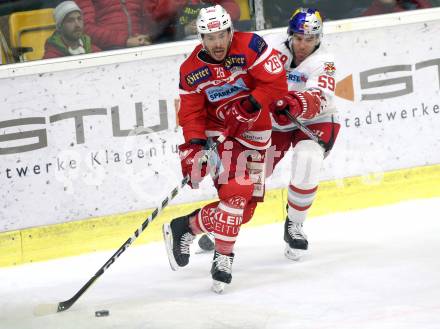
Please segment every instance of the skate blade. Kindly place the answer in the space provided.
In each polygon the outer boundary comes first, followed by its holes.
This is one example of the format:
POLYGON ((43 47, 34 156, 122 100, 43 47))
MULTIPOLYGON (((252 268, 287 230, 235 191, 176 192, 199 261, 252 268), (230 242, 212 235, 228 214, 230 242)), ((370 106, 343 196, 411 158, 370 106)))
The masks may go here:
POLYGON ((222 294, 226 285, 226 283, 220 281, 214 280, 213 279, 213 283, 211 289, 214 292, 218 294, 222 294))
POLYGON ((290 248, 288 245, 286 245, 284 255, 285 253, 285 257, 291 260, 295 261, 299 261, 307 254, 307 250, 297 249, 290 248))
POLYGON ((164 223, 162 227, 163 236, 168 258, 170 266, 173 271, 177 271, 179 267, 174 257, 173 250, 173 240, 170 226, 168 223, 164 223))

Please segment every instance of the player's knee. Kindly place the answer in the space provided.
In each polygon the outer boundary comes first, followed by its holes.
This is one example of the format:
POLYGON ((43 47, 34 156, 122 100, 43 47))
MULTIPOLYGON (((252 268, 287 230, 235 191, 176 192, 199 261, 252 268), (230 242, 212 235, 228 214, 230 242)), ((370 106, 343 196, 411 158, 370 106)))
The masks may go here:
POLYGON ((318 185, 320 176, 320 172, 324 158, 324 149, 315 142, 311 140, 305 140, 298 142, 293 150, 292 161, 292 171, 291 184, 299 188, 307 189, 312 188, 318 185))
POLYGON ((238 180, 234 178, 234 179, 229 180, 227 184, 220 185, 219 194, 219 198, 222 200, 227 200, 235 196, 239 196, 243 198, 248 202, 252 197, 254 187, 253 183, 248 180, 238 180))

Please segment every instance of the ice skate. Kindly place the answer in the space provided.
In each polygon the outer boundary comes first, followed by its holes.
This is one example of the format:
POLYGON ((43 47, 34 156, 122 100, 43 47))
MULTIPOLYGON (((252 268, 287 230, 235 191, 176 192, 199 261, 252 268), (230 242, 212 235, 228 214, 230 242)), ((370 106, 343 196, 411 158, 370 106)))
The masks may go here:
POLYGON ((221 294, 224 290, 225 286, 231 282, 232 278, 231 272, 232 270, 232 265, 234 256, 233 252, 230 256, 221 254, 215 251, 211 270, 212 278, 213 279, 212 290, 216 293, 221 294))
POLYGON ((163 234, 167 252, 170 265, 172 270, 176 271, 180 267, 186 266, 188 264, 190 255, 190 246, 194 239, 195 239, 195 235, 193 235, 189 226, 189 219, 194 213, 192 214, 176 218, 171 221, 171 223, 165 223, 163 226, 163 234))
POLYGON ((292 221, 286 218, 284 229, 284 239, 286 243, 285 252, 285 256, 289 259, 296 261, 298 261, 307 253, 308 245, 307 237, 303 231, 303 224, 292 221))

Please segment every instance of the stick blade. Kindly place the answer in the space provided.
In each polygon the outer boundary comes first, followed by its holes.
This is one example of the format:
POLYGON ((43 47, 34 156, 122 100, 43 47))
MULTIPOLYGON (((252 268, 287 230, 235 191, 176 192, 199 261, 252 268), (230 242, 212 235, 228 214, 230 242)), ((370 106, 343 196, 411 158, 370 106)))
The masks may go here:
POLYGON ((179 267, 174 257, 173 252, 173 245, 171 228, 169 223, 165 223, 162 227, 163 235, 166 249, 170 266, 173 271, 177 271, 179 267))
POLYGON ((39 304, 34 308, 33 313, 36 316, 43 316, 57 313, 58 311, 58 304, 39 304))

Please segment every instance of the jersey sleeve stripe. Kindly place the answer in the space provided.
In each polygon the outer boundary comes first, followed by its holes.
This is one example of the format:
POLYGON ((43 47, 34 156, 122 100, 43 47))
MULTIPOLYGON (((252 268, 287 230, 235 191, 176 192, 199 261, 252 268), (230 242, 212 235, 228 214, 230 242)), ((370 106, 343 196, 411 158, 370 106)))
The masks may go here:
POLYGON ((261 55, 248 69, 250 70, 268 58, 271 53, 272 53, 273 49, 272 47, 268 46, 264 52, 261 55))
POLYGON ((196 93, 196 91, 188 91, 183 89, 179 89, 179 94, 182 95, 187 95, 196 93))

